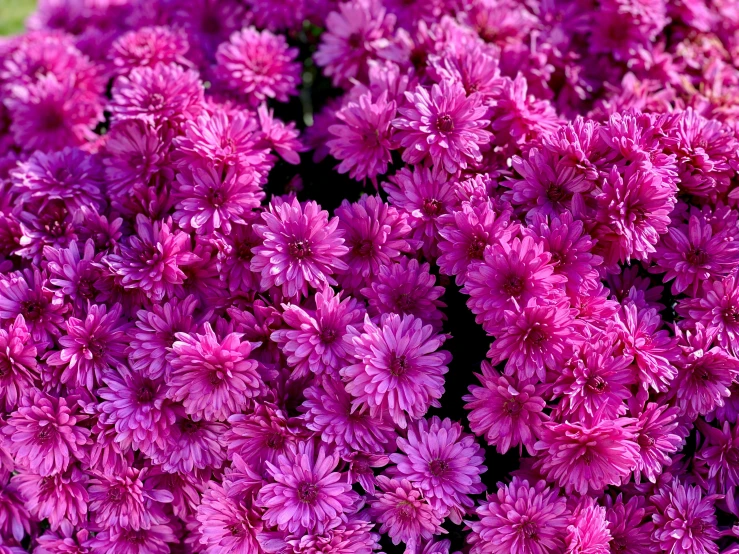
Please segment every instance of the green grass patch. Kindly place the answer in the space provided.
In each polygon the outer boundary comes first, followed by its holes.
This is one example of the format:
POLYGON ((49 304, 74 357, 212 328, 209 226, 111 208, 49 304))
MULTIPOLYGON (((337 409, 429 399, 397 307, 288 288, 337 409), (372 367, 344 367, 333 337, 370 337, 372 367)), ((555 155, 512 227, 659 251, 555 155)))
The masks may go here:
POLYGON ((9 35, 23 32, 25 19, 35 8, 36 0, 0 0, 0 35, 9 35))

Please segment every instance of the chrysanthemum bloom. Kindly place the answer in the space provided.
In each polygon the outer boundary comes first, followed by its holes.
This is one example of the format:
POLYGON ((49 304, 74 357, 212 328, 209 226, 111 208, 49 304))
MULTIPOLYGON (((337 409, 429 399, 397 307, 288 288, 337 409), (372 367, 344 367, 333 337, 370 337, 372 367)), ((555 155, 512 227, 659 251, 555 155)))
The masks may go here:
POLYGON ((706 281, 703 285, 703 293, 699 297, 678 303, 677 312, 684 317, 689 316, 687 323, 691 321, 700 322, 709 334, 716 334, 716 339, 721 347, 736 357, 739 353, 739 273, 735 272, 720 280, 706 281))
POLYGON ((705 415, 724 404, 724 399, 731 395, 729 388, 734 380, 739 376, 739 360, 731 356, 720 346, 712 346, 716 334, 709 334, 701 324, 696 324, 694 331, 678 332, 683 356, 677 367, 677 375, 668 395, 675 398, 674 402, 687 417, 694 419, 700 415, 705 415))
POLYGON ((230 333, 220 340, 209 323, 204 323, 204 334, 194 333, 177 333, 172 348, 172 373, 167 383, 169 387, 168 396, 178 402, 182 402, 186 411, 196 421, 203 419, 207 421, 224 421, 231 415, 239 412, 249 404, 250 400, 261 393, 260 377, 257 369, 258 363, 250 358, 251 351, 257 344, 241 340, 242 335, 238 333, 230 333))
MULTIPOLYGON (((478 93, 483 97, 483 104, 488 105, 492 97, 498 94, 504 82, 500 75, 499 62, 500 54, 498 50, 478 42, 452 52, 445 52, 441 55, 430 55, 428 61, 433 79, 438 82, 445 80, 457 81, 461 84, 468 95, 478 93)), ((423 5, 435 5, 438 0, 427 3, 415 2, 413 6, 414 10, 423 9, 423 5)), ((402 0, 394 0, 400 4, 404 4, 402 0)))
POLYGON ((170 550, 169 544, 178 542, 178 538, 171 524, 163 522, 144 529, 130 529, 117 526, 106 528, 96 534, 87 544, 95 553, 104 554, 169 554, 170 550))
MULTIPOLYGON (((262 103, 257 109, 257 114, 262 133, 260 144, 271 149, 289 164, 296 165, 300 163, 300 157, 299 153, 306 150, 299 138, 299 131, 296 129, 295 122, 286 123, 274 116, 274 110, 268 108, 266 103, 262 103)), ((271 155, 267 158, 273 162, 277 159, 271 155)))
POLYGON ((72 303, 73 315, 80 316, 87 311, 89 304, 95 301, 97 294, 95 284, 100 277, 100 269, 94 264, 99 258, 95 251, 95 245, 92 239, 88 239, 81 248, 76 241, 72 241, 67 248, 54 248, 50 246, 44 246, 44 256, 48 263, 49 281, 56 289, 56 296, 72 303))
POLYGON ((321 210, 317 203, 312 201, 301 205, 296 198, 289 202, 273 201, 262 215, 265 225, 254 225, 254 230, 264 242, 253 250, 254 254, 251 265, 253 271, 261 274, 261 285, 264 290, 274 286, 282 288, 282 294, 289 298, 308 295, 308 286, 317 289, 326 283, 336 285, 335 280, 330 276, 337 270, 349 269, 341 259, 349 249, 343 245, 342 231, 337 230, 338 218, 328 219, 328 212, 321 210))
POLYGON ((488 469, 484 466, 484 451, 475 441, 474 436, 462 432, 462 426, 458 423, 454 423, 448 418, 441 420, 436 415, 429 420, 420 419, 408 428, 406 438, 398 438, 397 443, 399 449, 402 453, 390 454, 390 460, 398 466, 391 467, 388 473, 393 477, 407 479, 420 489, 436 513, 441 517, 449 517, 454 523, 461 523, 463 515, 473 507, 474 503, 470 496, 484 491, 485 487, 481 482, 480 475, 488 469))
POLYGON ((32 389, 21 398, 19 408, 11 414, 2 430, 5 437, 7 447, 19 465, 42 476, 46 476, 66 471, 73 459, 81 459, 85 457, 84 446, 88 444, 89 430, 77 425, 86 417, 77 413, 76 398, 55 397, 36 389, 32 389))
POLYGON ((173 299, 161 304, 153 304, 150 309, 138 310, 136 326, 129 329, 129 339, 128 358, 132 369, 142 375, 154 380, 164 377, 168 378, 171 372, 171 348, 175 341, 177 333, 191 333, 195 328, 193 314, 197 306, 197 300, 192 296, 188 296, 183 300, 173 299))
POLYGON ((261 551, 257 538, 257 534, 262 531, 262 524, 258 513, 247 505, 236 496, 229 494, 230 491, 214 481, 210 481, 198 508, 197 521, 199 522, 200 542, 205 547, 205 551, 217 554, 248 554, 261 551))
POLYGON ((664 392, 675 377, 677 372, 674 364, 680 360, 680 351, 677 345, 677 338, 670 336, 668 330, 659 330, 662 324, 662 320, 655 309, 639 309, 633 301, 623 305, 619 315, 617 331, 621 340, 624 344, 624 353, 633 357, 639 371, 639 378, 644 389, 652 388, 656 391, 664 392))
POLYGON ((344 234, 345 245, 349 248, 344 260, 348 267, 337 272, 337 279, 343 287, 353 291, 365 285, 369 277, 378 273, 381 268, 398 259, 402 253, 409 253, 412 249, 407 239, 413 231, 408 223, 408 215, 382 201, 380 197, 364 195, 355 203, 350 203, 346 200, 334 211, 339 221, 338 227, 344 234))
POLYGON ((368 91, 355 100, 351 100, 335 113, 338 123, 330 126, 328 130, 334 137, 325 144, 333 157, 341 162, 336 168, 339 173, 348 173, 351 178, 361 181, 368 178, 376 183, 377 176, 385 173, 391 160, 391 151, 394 147, 392 121, 396 114, 396 103, 388 99, 387 90, 374 99, 372 93, 368 91))
POLYGON ((714 234, 711 224, 703 218, 691 215, 687 225, 671 226, 663 239, 656 248, 655 260, 659 269, 665 272, 664 281, 675 280, 671 289, 673 294, 678 294, 687 290, 694 298, 699 292, 699 285, 706 280, 719 278, 728 274, 739 261, 739 243, 736 236, 732 236, 728 230, 714 234))
POLYGON ((223 169, 209 165, 199 164, 180 173, 177 177, 178 184, 173 194, 179 199, 173 217, 182 229, 189 231, 193 230, 198 234, 209 234, 220 229, 225 233, 230 233, 233 223, 246 224, 248 213, 259 206, 264 195, 253 174, 239 171, 233 168, 223 169))
POLYGON ((297 535, 290 535, 284 538, 278 533, 266 533, 260 536, 260 542, 265 551, 276 554, 302 554, 310 552, 312 554, 371 554, 380 549, 379 534, 372 532, 374 526, 372 522, 361 519, 351 519, 348 523, 344 523, 321 534, 297 535))
POLYGON ((151 221, 141 214, 136 217, 136 234, 128 236, 128 244, 120 246, 120 253, 107 255, 104 259, 106 264, 120 279, 120 283, 124 288, 139 289, 146 293, 154 302, 159 302, 166 296, 173 297, 176 287, 181 286, 186 278, 182 268, 197 261, 197 256, 190 251, 190 237, 182 231, 172 231, 171 219, 163 221, 151 221))
POLYGON ((50 200, 63 200, 71 210, 84 205, 92 204, 100 207, 102 200, 102 194, 100 188, 100 168, 92 156, 76 148, 65 148, 59 151, 47 154, 40 151, 34 152, 27 161, 20 164, 11 173, 12 188, 19 193, 18 202, 28 202, 39 200, 44 204, 50 200))
POLYGON ((109 370, 121 367, 125 362, 125 343, 128 324, 121 316, 122 307, 116 303, 110 310, 104 305, 90 305, 88 314, 84 320, 71 317, 66 322, 67 334, 58 339, 62 350, 53 351, 47 359, 49 365, 62 367, 61 381, 66 385, 86 387, 90 391, 101 382, 101 377, 109 370))
POLYGON ((321 434, 321 439, 324 443, 336 445, 337 450, 342 456, 351 452, 385 453, 394 443, 396 437, 392 423, 388 418, 371 417, 368 406, 352 407, 352 396, 344 389, 344 383, 326 374, 321 380, 305 390, 305 400, 302 405, 307 428, 321 434))
POLYGON ((375 320, 385 313, 395 313, 399 315, 412 315, 434 326, 435 329, 440 330, 445 316, 441 310, 447 306, 439 298, 444 294, 445 290, 443 286, 436 286, 436 279, 430 272, 430 267, 429 263, 419 264, 418 260, 401 257, 399 262, 383 266, 374 277, 372 283, 368 287, 361 289, 361 293, 369 303, 368 312, 375 320))
POLYGON ((165 64, 178 63, 185 66, 190 65, 185 56, 189 48, 187 38, 182 31, 162 26, 154 26, 152 27, 145 27, 127 32, 121 36, 111 45, 108 57, 114 71, 118 74, 127 74, 138 67, 154 66, 160 63, 165 64))
POLYGON ((184 415, 180 415, 169 429, 163 448, 157 450, 152 457, 155 462, 161 465, 164 471, 179 474, 195 474, 197 470, 211 468, 215 469, 220 468, 225 458, 225 448, 221 444, 221 439, 227 431, 228 427, 220 423, 204 421, 194 421, 184 415))
POLYGON ((231 36, 230 40, 220 45, 216 54, 217 63, 214 70, 218 76, 229 89, 243 96, 254 106, 269 98, 282 102, 287 102, 290 96, 297 95, 297 86, 300 82, 301 66, 295 60, 298 52, 296 48, 289 48, 283 35, 275 35, 266 30, 260 32, 253 27, 247 27, 231 36))
POLYGON ((483 436, 489 445, 494 445, 500 454, 504 454, 512 447, 525 447, 530 454, 535 453, 534 444, 541 436, 543 425, 546 415, 542 412, 547 403, 542 398, 545 388, 544 384, 518 383, 514 379, 499 375, 486 359, 481 366, 482 374, 476 374, 483 387, 473 385, 469 386, 469 394, 461 398, 466 402, 465 409, 469 410, 468 419, 471 430, 478 436, 483 436))
POLYGON ((475 94, 467 96, 461 83, 445 80, 431 86, 430 92, 420 84, 413 92, 405 92, 407 104, 398 108, 400 116, 392 122, 397 131, 398 143, 405 149, 402 156, 403 160, 411 164, 417 164, 428 157, 451 174, 461 169, 466 169, 469 163, 478 162, 483 158, 479 147, 489 143, 491 135, 485 128, 490 122, 484 118, 488 108, 482 105, 482 96, 475 94))
POLYGON ((412 171, 405 167, 391 177, 389 183, 383 183, 383 188, 387 191, 389 203, 408 215, 408 223, 413 229, 412 238, 418 241, 422 246, 424 254, 428 257, 435 257, 437 253, 438 230, 441 225, 441 216, 451 211, 459 203, 454 193, 454 183, 449 180, 448 175, 437 166, 433 169, 418 166, 412 171))
POLYGON ((346 390, 355 397, 352 406, 369 405, 372 417, 380 417, 388 413, 398 427, 406 428, 409 421, 422 417, 430 406, 439 406, 439 399, 444 391, 444 375, 448 370, 447 365, 452 358, 448 351, 439 350, 446 336, 435 334, 432 325, 423 325, 422 321, 412 316, 400 316, 396 314, 383 314, 378 327, 366 317, 362 332, 354 328, 349 328, 349 335, 345 340, 349 341, 352 353, 357 362, 340 370, 346 384, 346 390))
POLYGON ((194 162, 207 160, 209 164, 219 167, 238 166, 243 172, 254 171, 264 163, 267 153, 260 143, 259 128, 257 120, 249 113, 241 111, 231 114, 218 111, 212 114, 204 114, 195 119, 185 122, 183 135, 175 139, 178 155, 177 162, 179 166, 186 168, 194 162))
POLYGON ((658 543, 661 550, 678 554, 716 554, 718 550, 717 540, 721 535, 718 529, 713 503, 716 498, 711 496, 703 497, 700 488, 692 485, 682 485, 676 479, 670 484, 663 485, 650 500, 656 510, 652 517, 655 527, 652 537, 658 543))
POLYGON ((58 532, 46 531, 36 539, 36 546, 34 550, 35 554, 89 554, 89 549, 87 545, 89 539, 90 533, 87 529, 76 529, 64 526, 58 532))
MULTIPOLYGON (((275 3, 270 0, 247 0, 246 4, 251 10, 250 15, 254 20, 258 28, 266 28, 272 31, 295 31, 299 29, 312 7, 309 2, 305 2, 305 0, 287 0, 278 4, 275 3)), ((318 2, 316 7, 320 9, 326 7, 322 2, 318 2)), ((321 13, 319 17, 325 17, 326 13, 321 13)))
POLYGON ((609 544, 612 538, 606 518, 606 511, 604 507, 600 506, 591 498, 586 497, 579 501, 572 514, 572 522, 567 528, 567 533, 565 539, 565 554, 611 554, 609 544))
POLYGON ((341 293, 337 294, 328 286, 315 295, 315 311, 308 311, 294 304, 285 305, 282 316, 285 323, 289 328, 280 329, 272 333, 271 340, 278 343, 290 366, 294 368, 292 376, 296 378, 305 376, 312 372, 318 375, 328 373, 338 376, 338 372, 350 357, 344 340, 348 326, 357 326, 362 323, 365 313, 363 305, 352 297, 341 298, 341 293))
POLYGON ((568 417, 581 421, 591 421, 599 417, 613 419, 626 413, 626 406, 624 401, 633 396, 629 386, 635 384, 635 379, 631 365, 633 358, 617 353, 615 333, 600 333, 595 335, 585 335, 580 345, 576 347, 574 355, 563 365, 561 373, 557 378, 553 388, 554 394, 562 398, 558 406, 558 411, 568 417))
POLYGON ((367 62, 389 46, 395 23, 395 17, 388 14, 386 9, 379 0, 353 0, 338 4, 337 10, 328 14, 325 26, 326 30, 321 37, 321 42, 314 56, 315 63, 322 68, 325 75, 331 78, 334 86, 349 86, 352 79, 363 80, 367 74, 367 62))
POLYGON ((615 500, 610 496, 605 495, 606 510, 606 517, 611 537, 610 547, 612 552, 616 551, 625 554, 652 554, 656 549, 652 541, 651 534, 654 526, 648 513, 646 500, 640 496, 633 496, 625 501, 620 493, 615 500))
POLYGON ((48 285, 47 275, 37 269, 29 270, 15 273, 0 279, 0 317, 5 323, 14 322, 19 315, 23 317, 31 336, 32 341, 38 346, 51 345, 51 338, 60 334, 60 328, 64 322, 65 305, 60 302, 48 285))
POLYGON ((23 540, 25 534, 30 533, 30 516, 26 507, 23 499, 19 497, 17 489, 13 483, 7 483, 7 477, 3 476, 3 483, 0 487, 0 532, 2 537, 14 538, 18 543, 23 540))
POLYGON ((40 150, 47 152, 59 150, 67 146, 80 146, 97 138, 92 129, 103 119, 102 107, 98 99, 75 88, 72 79, 59 80, 52 74, 48 74, 32 84, 25 86, 18 85, 12 88, 12 92, 5 101, 11 121, 10 130, 17 144, 29 151, 40 150))
POLYGON ((327 529, 335 526, 338 520, 353 513, 358 507, 359 496, 352 491, 343 474, 335 470, 339 461, 338 454, 328 454, 322 445, 316 453, 312 441, 298 443, 297 449, 291 449, 284 455, 279 455, 276 465, 266 461, 269 476, 275 481, 261 488, 257 498, 257 503, 267 509, 263 516, 265 522, 269 525, 290 533, 323 532, 327 529))
POLYGON ((491 130, 495 138, 495 142, 505 146, 513 138, 514 144, 521 146, 543 135, 557 130, 559 123, 555 110, 549 102, 538 99, 532 94, 528 94, 528 87, 526 79, 519 73, 515 79, 504 78, 500 93, 494 97, 495 103, 490 117, 491 121, 491 130))
POLYGON ((290 448, 295 448, 298 440, 302 436, 300 422, 295 418, 290 418, 280 409, 269 403, 259 403, 252 414, 234 414, 229 419, 230 427, 223 437, 224 443, 228 450, 228 456, 230 460, 236 455, 241 456, 245 462, 260 470, 266 460, 275 464, 279 455, 286 454, 290 448))
POLYGON ((26 551, 20 546, 15 546, 11 544, 4 544, 0 537, 0 554, 25 554, 26 551))
POLYGON ((489 495, 476 510, 479 521, 472 520, 467 522, 472 530, 467 540, 471 545, 470 554, 495 554, 501 552, 513 554, 545 554, 561 552, 570 514, 565 499, 558 496, 557 491, 547 487, 545 480, 532 484, 515 476, 509 485, 498 483, 498 491, 493 495, 489 495))
POLYGON ((75 466, 71 466, 68 471, 47 476, 41 476, 34 473, 20 472, 13 477, 13 482, 24 499, 26 507, 34 518, 39 521, 47 519, 51 530, 56 531, 65 521, 75 527, 86 521, 88 493, 85 487, 88 477, 85 473, 75 466))
POLYGON ((731 426, 728 422, 724 422, 721 428, 713 427, 699 420, 697 425, 700 432, 706 439, 701 448, 696 454, 696 458, 708 466, 708 477, 711 482, 708 489, 712 491, 723 491, 727 494, 725 499, 728 507, 732 512, 736 511, 736 495, 735 488, 739 483, 739 467, 735 462, 739 453, 739 426, 731 426))
POLYGON ((112 96, 110 108, 114 122, 129 119, 139 119, 157 127, 165 123, 173 125, 177 125, 200 114, 203 108, 203 85, 196 71, 184 69, 176 64, 158 64, 152 67, 137 67, 128 74, 118 77, 115 81, 111 92, 112 96))
POLYGON ((535 446, 538 451, 537 466, 548 478, 562 487, 569 493, 574 490, 583 495, 589 491, 600 491, 609 484, 618 485, 627 478, 635 467, 639 450, 633 425, 636 420, 629 418, 619 418, 615 420, 600 420, 587 427, 580 423, 566 423, 546 422, 541 439, 535 446))
POLYGON ((520 310, 505 310, 504 321, 487 355, 495 365, 507 359, 505 370, 506 375, 518 374, 520 379, 538 378, 542 382, 546 381, 546 369, 556 369, 565 363, 572 346, 578 343, 582 340, 572 327, 574 321, 568 301, 561 301, 555 304, 544 304, 536 299, 532 299, 520 310))
POLYGON ((461 286, 467 281, 467 268, 474 261, 481 261, 486 247, 501 242, 506 242, 518 232, 519 225, 510 221, 512 213, 509 207, 498 214, 490 201, 477 203, 463 202, 459 209, 441 216, 438 232, 440 236, 438 247, 441 254, 437 260, 440 272, 445 275, 454 276, 457 284, 461 286))
POLYGON ((117 526, 133 530, 148 529, 166 521, 161 503, 170 503, 174 496, 168 491, 153 488, 145 479, 147 470, 128 467, 123 472, 112 474, 95 473, 88 483, 89 503, 88 509, 95 523, 103 528, 117 526))
POLYGON ((4 398, 5 411, 10 414, 17 405, 20 399, 33 385, 34 381, 38 378, 37 359, 36 361, 37 349, 32 340, 24 319, 22 315, 18 315, 13 323, 9 325, 8 329, 0 329, 0 397, 4 398))
POLYGON ((259 212, 252 212, 247 225, 233 224, 229 234, 219 233, 214 234, 213 241, 217 249, 216 262, 215 266, 221 279, 231 293, 246 290, 259 290, 259 275, 251 271, 251 261, 254 255, 252 249, 261 244, 261 240, 253 229, 253 222, 257 221, 260 216, 259 212))
POLYGON ((676 190, 647 167, 638 163, 626 167, 623 174, 614 166, 600 188, 594 193, 597 203, 597 218, 602 226, 595 231, 596 237, 607 246, 605 252, 607 265, 617 262, 627 262, 633 258, 644 260, 655 251, 655 245, 661 235, 667 233, 670 220, 670 216, 676 201, 676 190))
POLYGON ((166 397, 167 388, 163 381, 154 381, 137 373, 126 373, 122 375, 115 372, 110 372, 101 380, 106 384, 97 391, 97 395, 103 399, 100 404, 101 416, 109 423, 114 425, 117 435, 116 440, 124 450, 132 447, 150 456, 156 447, 163 448, 170 429, 176 418, 175 410, 166 397))
POLYGON ((470 296, 466 304, 476 316, 476 321, 481 324, 486 331, 493 333, 497 330, 497 326, 504 321, 504 310, 526 306, 532 298, 547 298, 567 279, 563 276, 554 274, 554 265, 550 263, 550 255, 544 251, 544 244, 527 235, 524 239, 515 238, 509 242, 503 241, 485 249, 483 261, 470 264, 467 276, 462 292, 470 296))
POLYGON ((446 532, 440 525, 442 520, 422 495, 422 492, 405 479, 400 480, 392 479, 381 474, 377 479, 381 492, 377 493, 370 504, 370 514, 375 521, 380 524, 379 533, 387 533, 394 544, 405 543, 408 550, 414 551, 421 540, 428 540, 437 534, 446 532))

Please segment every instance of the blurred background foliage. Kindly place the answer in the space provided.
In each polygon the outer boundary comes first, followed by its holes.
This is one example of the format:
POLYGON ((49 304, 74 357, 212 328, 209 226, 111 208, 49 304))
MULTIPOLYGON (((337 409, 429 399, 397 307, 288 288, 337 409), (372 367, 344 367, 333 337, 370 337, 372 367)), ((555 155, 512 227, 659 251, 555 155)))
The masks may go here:
POLYGON ((36 0, 0 0, 0 35, 8 35, 22 32, 25 19, 34 9, 36 4, 36 0))

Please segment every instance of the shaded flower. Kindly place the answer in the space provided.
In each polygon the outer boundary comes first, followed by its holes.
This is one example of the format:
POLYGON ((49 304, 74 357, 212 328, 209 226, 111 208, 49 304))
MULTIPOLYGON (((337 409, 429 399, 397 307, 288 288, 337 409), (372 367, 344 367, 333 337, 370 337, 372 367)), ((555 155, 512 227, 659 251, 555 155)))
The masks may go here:
POLYGON ((0 329, 0 395, 4 400, 5 411, 9 413, 17 406, 19 401, 31 388, 38 377, 37 360, 36 361, 37 349, 32 340, 24 319, 22 315, 18 315, 13 323, 9 325, 8 329, 0 329))
POLYGON ((86 521, 88 496, 85 485, 89 477, 76 466, 71 466, 67 471, 46 476, 22 472, 13 477, 13 481, 19 492, 25 500, 26 507, 31 515, 37 520, 48 520, 51 530, 55 531, 66 522, 75 527, 86 521))

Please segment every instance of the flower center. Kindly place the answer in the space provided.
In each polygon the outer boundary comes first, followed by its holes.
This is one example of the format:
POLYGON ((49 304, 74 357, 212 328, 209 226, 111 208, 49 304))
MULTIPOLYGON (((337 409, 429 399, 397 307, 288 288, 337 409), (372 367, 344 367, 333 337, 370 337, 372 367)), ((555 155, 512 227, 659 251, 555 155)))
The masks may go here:
POLYGON ((528 521, 521 525, 520 529, 522 534, 527 538, 533 540, 538 540, 538 526, 534 522, 528 521))
POLYGON ((328 328, 321 331, 321 341, 324 343, 329 344, 333 343, 336 339, 337 335, 336 330, 328 328))
POLYGON ((40 302, 32 300, 27 301, 20 302, 21 312, 25 319, 30 322, 34 321, 38 321, 41 317, 43 312, 40 302))
POLYGON ((409 313, 416 304, 414 297, 408 293, 401 293, 396 298, 395 305, 398 310, 402 313, 409 313))
POLYGON ((553 184, 548 187, 546 194, 551 203, 557 203, 563 201, 566 197, 567 194, 564 188, 558 185, 553 184))
POLYGON ((51 441, 51 440, 55 434, 53 427, 50 425, 46 425, 40 429, 36 436, 37 442, 44 444, 51 441))
POLYGON ((275 432, 270 434, 267 438, 266 443, 267 447, 273 449, 280 449, 283 445, 285 441, 283 435, 277 432, 275 432))
POLYGON ((64 126, 64 115, 57 110, 50 109, 43 113, 40 117, 40 127, 45 130, 50 131, 58 130, 64 126))
POLYGON ((449 467, 449 463, 445 460, 434 459, 429 464, 429 469, 432 475, 437 476, 441 476, 449 467))
POLYGON ((237 524, 232 524, 227 527, 227 528, 232 536, 239 536, 243 533, 243 529, 241 525, 237 524))
POLYGON ((354 32, 348 37, 347 42, 351 49, 358 49, 363 43, 362 37, 360 33, 354 32))
POLYGON ((443 114, 438 117, 437 122, 437 128, 440 132, 445 133, 451 133, 454 129, 454 122, 452 118, 449 114, 443 114))
POLYGON ((409 364, 407 360, 405 355, 397 356, 393 353, 391 356, 390 365, 390 373, 394 376, 398 377, 402 376, 406 374, 409 368, 409 364))
POLYGON ((439 215, 441 211, 442 205, 440 201, 436 199, 430 198, 432 199, 424 199, 423 202, 422 209, 425 214, 432 217, 439 215))
POLYGON ((523 292, 524 286, 523 280, 516 276, 510 276, 505 282, 503 286, 503 290, 508 296, 515 297, 519 296, 523 292))
POLYGON ((219 189, 209 191, 208 196, 208 200, 211 205, 215 207, 220 207, 224 202, 226 198, 224 193, 219 189))
POLYGON ((311 504, 315 502, 317 498, 319 489, 315 484, 307 482, 303 482, 298 485, 298 499, 302 502, 307 504, 311 504))
POLYGON ((301 260, 309 256, 311 253, 309 242, 305 240, 298 240, 293 242, 289 246, 289 252, 292 257, 301 260))
POLYGON ((546 338, 546 334, 539 329, 535 328, 530 331, 528 337, 528 343, 534 346, 539 346, 545 342, 546 338))
POLYGON ((357 255, 361 257, 368 257, 373 251, 373 244, 371 240, 367 239, 364 239, 354 244, 353 248, 353 252, 357 255))
POLYGON ((487 244, 482 238, 476 237, 470 244, 468 248, 468 254, 469 258, 478 260, 483 258, 484 251, 487 244))
POLYGON ((586 386, 590 391, 597 394, 601 394, 605 392, 607 384, 603 378, 599 376, 591 376, 588 380, 586 386))
POLYGON ((650 447, 655 444, 655 440, 647 434, 640 433, 637 438, 637 442, 641 448, 645 449, 650 447))
POLYGON ((398 503, 398 508, 397 510, 399 518, 407 521, 415 519, 415 508, 411 503, 406 500, 403 500, 398 503))
POLYGON ((707 253, 703 249, 699 248, 695 248, 687 252, 686 257, 686 261, 692 265, 702 265, 706 263, 707 259, 707 253))
POLYGON ((116 486, 109 489, 107 493, 107 500, 115 504, 120 503, 123 497, 123 492, 119 486, 116 486))
POLYGON ((145 383, 140 388, 137 395, 137 399, 139 403, 147 403, 151 402, 155 395, 152 385, 149 383, 145 383))
POLYGON ((4 356, 0 356, 0 379, 10 374, 12 370, 12 362, 7 356, 3 355, 4 356))
POLYGON ((155 110, 162 108, 164 104, 164 96, 159 93, 153 93, 149 95, 146 106, 148 109, 155 110))
POLYGON ((189 419, 182 419, 179 424, 180 430, 185 434, 190 435, 196 432, 200 429, 200 424, 189 419))
POLYGON ((731 305, 724 312, 724 318, 727 322, 732 323, 739 323, 739 307, 731 305))
POLYGON ((521 412, 522 408, 522 404, 515 398, 511 398, 503 403, 503 409, 506 414, 510 416, 517 416, 521 412))

